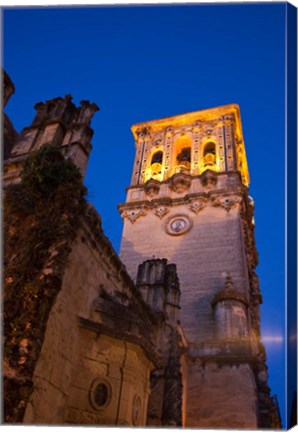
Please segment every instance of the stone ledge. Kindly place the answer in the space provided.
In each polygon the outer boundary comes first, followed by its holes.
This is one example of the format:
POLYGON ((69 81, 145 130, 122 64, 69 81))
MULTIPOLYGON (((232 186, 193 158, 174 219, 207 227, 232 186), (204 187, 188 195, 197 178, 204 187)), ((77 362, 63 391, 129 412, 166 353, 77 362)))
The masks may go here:
POLYGON ((95 332, 99 334, 103 334, 110 337, 119 339, 123 339, 133 344, 138 345, 143 349, 148 357, 157 368, 162 368, 161 359, 157 355, 154 350, 153 345, 144 337, 139 335, 135 335, 129 332, 118 329, 108 327, 103 324, 95 322, 81 316, 79 316, 79 325, 90 330, 95 332))

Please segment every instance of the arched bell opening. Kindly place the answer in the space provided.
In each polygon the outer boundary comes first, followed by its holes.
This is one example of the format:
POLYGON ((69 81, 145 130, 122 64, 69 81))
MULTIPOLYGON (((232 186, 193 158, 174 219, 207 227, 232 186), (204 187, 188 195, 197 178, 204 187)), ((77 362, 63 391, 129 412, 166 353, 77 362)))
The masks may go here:
POLYGON ((180 152, 177 156, 177 163, 184 166, 188 169, 190 169, 191 165, 191 147, 183 147, 180 152))
POLYGON ((156 152, 152 155, 151 161, 151 165, 155 163, 157 163, 162 164, 163 154, 164 153, 160 150, 156 152))
POLYGON ((159 150, 155 152, 154 152, 151 158, 150 169, 149 167, 148 174, 146 180, 153 179, 158 181, 162 181, 163 173, 163 151, 159 150))
POLYGON ((180 172, 184 173, 189 174, 191 169, 191 138, 187 136, 182 136, 176 140, 174 148, 174 155, 173 160, 172 175, 180 172))
POLYGON ((217 164, 216 147, 216 143, 212 141, 209 141, 204 145, 203 150, 201 166, 201 172, 202 172, 208 169, 216 171, 217 169, 217 164))
POLYGON ((216 164, 216 146, 214 142, 208 142, 204 147, 203 155, 204 165, 205 166, 211 166, 216 164))

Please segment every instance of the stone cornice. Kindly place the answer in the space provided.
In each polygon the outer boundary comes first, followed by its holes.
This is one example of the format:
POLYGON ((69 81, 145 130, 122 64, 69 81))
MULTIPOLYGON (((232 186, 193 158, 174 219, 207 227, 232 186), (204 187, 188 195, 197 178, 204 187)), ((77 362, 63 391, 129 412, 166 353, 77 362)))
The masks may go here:
POLYGON ((237 364, 245 363, 253 365, 258 362, 257 357, 253 354, 250 340, 238 338, 239 339, 230 339, 216 340, 208 342, 204 342, 199 344, 189 343, 188 347, 187 360, 190 362, 209 362, 214 363, 237 364))
POLYGON ((230 104, 213 108, 182 114, 170 117, 162 118, 161 119, 138 123, 133 125, 131 129, 135 139, 137 140, 140 132, 145 130, 146 131, 155 132, 160 131, 166 128, 172 127, 173 128, 181 126, 186 126, 198 122, 204 122, 213 121, 222 116, 230 114, 235 114, 236 121, 240 121, 240 115, 239 106, 236 104, 230 104))
MULTIPOLYGON (((200 210, 208 204, 221 207, 229 212, 232 207, 242 202, 243 198, 243 192, 239 190, 238 192, 232 192, 225 189, 215 191, 192 193, 180 198, 174 198, 164 197, 150 200, 134 201, 117 205, 121 215, 130 211, 130 218, 133 223, 140 217, 145 215, 148 210, 155 210, 161 207, 165 207, 165 208, 182 205, 189 205, 191 211, 197 214, 200 210)), ((157 216, 166 214, 166 211, 162 212, 159 209, 157 216)))
POLYGON ((161 368, 161 362, 160 358, 156 355, 155 351, 151 343, 145 337, 133 334, 129 332, 122 331, 121 328, 116 329, 112 328, 100 323, 95 322, 89 319, 79 316, 79 324, 83 327, 100 334, 100 333, 113 338, 122 339, 139 346, 142 348, 147 356, 157 368, 161 368))
MULTIPOLYGON (((181 173, 178 173, 165 180, 161 181, 159 181, 151 179, 149 180, 145 183, 134 185, 132 185, 126 188, 126 193, 130 190, 141 189, 145 189, 149 186, 146 186, 151 183, 160 188, 162 185, 167 184, 170 186, 170 184, 172 184, 174 178, 181 175, 181 173)), ((213 172, 212 170, 211 174, 217 177, 224 176, 228 176, 237 175, 241 183, 241 174, 237 170, 235 171, 231 171, 213 172)), ((204 181, 205 178, 207 173, 210 173, 211 170, 208 170, 203 172, 203 173, 199 175, 195 175, 183 174, 182 175, 186 177, 186 176, 191 178, 191 181, 195 179, 200 179, 198 180, 204 181)))

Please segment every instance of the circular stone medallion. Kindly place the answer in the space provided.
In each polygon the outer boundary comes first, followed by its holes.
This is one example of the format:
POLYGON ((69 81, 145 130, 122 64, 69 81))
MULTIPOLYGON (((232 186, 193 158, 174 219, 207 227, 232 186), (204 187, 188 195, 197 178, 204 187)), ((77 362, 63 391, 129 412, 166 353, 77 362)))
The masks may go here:
POLYGON ((165 227, 166 232, 171 235, 179 235, 183 234, 187 232, 191 229, 192 225, 192 223, 189 217, 185 215, 175 215, 167 219, 165 227))

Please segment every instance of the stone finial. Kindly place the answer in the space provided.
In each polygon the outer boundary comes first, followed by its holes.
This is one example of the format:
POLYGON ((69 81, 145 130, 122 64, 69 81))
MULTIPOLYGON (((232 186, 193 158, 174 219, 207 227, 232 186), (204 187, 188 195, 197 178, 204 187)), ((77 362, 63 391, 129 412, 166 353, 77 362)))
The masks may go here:
POLYGON ((95 103, 92 103, 84 100, 80 102, 81 106, 77 108, 72 101, 72 96, 68 94, 63 97, 65 98, 59 97, 46 101, 45 103, 41 102, 37 103, 34 107, 37 112, 32 124, 34 126, 38 126, 54 122, 60 122, 67 128, 74 124, 81 124, 87 126, 89 126, 94 113, 100 109, 95 103))
POLYGON ((77 111, 77 117, 75 121, 75 123, 79 124, 83 124, 89 126, 92 118, 95 112, 99 110, 99 108, 95 103, 91 103, 88 101, 83 100, 80 102, 81 106, 77 111))
POLYGON ((45 102, 40 102, 35 105, 36 114, 32 124, 32 126, 42 126, 54 122, 58 122, 63 123, 65 127, 69 126, 73 116, 76 111, 76 107, 72 102, 72 96, 67 94, 64 98, 58 97, 52 99, 45 102))
POLYGON ((214 297, 213 301, 212 302, 212 306, 214 307, 220 302, 226 300, 234 300, 239 301, 245 304, 246 305, 248 304, 248 300, 246 294, 243 292, 236 290, 230 273, 228 272, 226 277, 225 284, 224 288, 217 293, 214 297))

